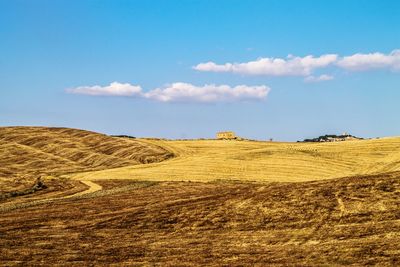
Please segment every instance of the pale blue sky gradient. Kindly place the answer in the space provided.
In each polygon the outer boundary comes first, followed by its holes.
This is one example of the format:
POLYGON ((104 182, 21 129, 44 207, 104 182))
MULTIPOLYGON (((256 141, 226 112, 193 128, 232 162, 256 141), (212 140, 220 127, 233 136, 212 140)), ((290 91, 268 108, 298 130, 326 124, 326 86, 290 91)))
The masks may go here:
POLYGON ((329 133, 349 132, 362 137, 389 136, 400 135, 400 73, 386 69, 361 72, 350 72, 333 67, 315 74, 328 73, 335 76, 335 80, 317 83, 305 83, 302 77, 252 76, 194 71, 192 67, 202 62, 213 61, 218 63, 251 61, 261 57, 285 58, 289 54, 300 56, 312 55, 317 56, 332 53, 346 56, 361 53, 380 52, 386 54, 400 47, 400 1, 337 1, 160 1, 10 1, 0 0, 0 126, 15 125, 40 125, 73 127, 113 134, 175 138, 213 137, 217 130, 232 130, 243 137, 294 141, 329 133), (65 93, 66 89, 80 86, 107 85, 114 81, 141 85, 145 91, 174 82, 185 82, 193 84, 266 85, 272 89, 265 101, 222 103, 166 103, 126 97, 87 96, 65 93))

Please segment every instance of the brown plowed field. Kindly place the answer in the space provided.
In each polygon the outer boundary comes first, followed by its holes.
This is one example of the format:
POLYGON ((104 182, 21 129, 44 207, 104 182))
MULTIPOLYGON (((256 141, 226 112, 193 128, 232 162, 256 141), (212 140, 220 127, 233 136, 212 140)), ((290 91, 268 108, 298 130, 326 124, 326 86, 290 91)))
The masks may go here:
POLYGON ((241 266, 246 265, 360 265, 373 264, 398 266, 400 262, 400 173, 382 175, 344 178, 314 182, 292 183, 264 183, 220 182, 208 183, 166 182, 152 183, 116 180, 99 182, 104 188, 103 195, 99 194, 77 199, 68 199, 4 212, 0 219, 0 261, 5 265, 16 265, 22 263, 51 265, 58 264, 79 266, 84 265, 132 264, 183 266, 204 264, 209 265, 241 266))

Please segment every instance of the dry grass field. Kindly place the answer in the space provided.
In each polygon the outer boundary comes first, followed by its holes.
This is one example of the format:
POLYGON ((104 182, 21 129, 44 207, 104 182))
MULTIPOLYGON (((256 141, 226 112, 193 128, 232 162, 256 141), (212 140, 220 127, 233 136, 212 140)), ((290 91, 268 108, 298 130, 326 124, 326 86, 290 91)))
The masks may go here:
POLYGON ((43 266, 64 265, 71 266, 94 265, 231 266, 349 266, 379 265, 384 266, 400 266, 400 138, 392 138, 334 143, 289 143, 203 140, 191 141, 175 141, 117 138, 80 130, 54 128, 0 127, 0 167, 2 192, 21 189, 18 180, 44 174, 43 182, 47 187, 33 193, 0 200, 0 266, 28 265, 43 266))
POLYGON ((94 264, 99 265, 151 265, 184 266, 203 265, 218 266, 287 265, 306 266, 371 265, 396 266, 400 265, 400 173, 384 175, 346 178, 298 183, 248 183, 226 182, 203 183, 175 182, 155 182, 99 181, 104 190, 85 197, 61 200, 4 212, 0 218, 0 261, 5 265, 57 265, 78 266, 94 264))
POLYGON ((263 181, 298 182, 333 178, 364 174, 370 174, 395 171, 400 170, 400 138, 386 138, 380 139, 327 143, 292 143, 216 140, 173 141, 153 140, 141 140, 149 144, 164 147, 176 154, 176 158, 154 164, 130 166, 79 174, 68 176, 79 180, 120 179, 137 179, 157 181, 213 181, 219 179, 225 179, 247 181, 263 181))
POLYGON ((53 177, 57 177, 61 174, 80 171, 97 170, 160 161, 172 157, 172 153, 160 147, 141 142, 136 140, 115 138, 92 132, 82 130, 63 128, 31 127, 0 127, 0 193, 24 188, 31 185, 39 175, 43 175, 53 177))

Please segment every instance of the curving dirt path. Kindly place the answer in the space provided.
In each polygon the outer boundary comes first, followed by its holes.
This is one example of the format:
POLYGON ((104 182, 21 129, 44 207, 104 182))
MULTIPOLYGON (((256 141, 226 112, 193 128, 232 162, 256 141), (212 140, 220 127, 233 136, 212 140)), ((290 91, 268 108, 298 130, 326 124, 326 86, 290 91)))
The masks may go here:
POLYGON ((64 196, 65 197, 55 198, 56 199, 63 199, 77 197, 98 191, 102 190, 102 186, 93 182, 94 181, 87 181, 81 180, 80 182, 88 186, 89 188, 83 191, 76 193, 72 195, 64 196))
POLYGON ((46 199, 32 200, 28 202, 18 203, 7 203, 0 205, 0 212, 4 212, 16 209, 34 206, 40 204, 53 202, 59 200, 74 198, 80 197, 85 195, 99 191, 103 189, 101 185, 97 184, 92 181, 78 181, 88 186, 89 188, 83 191, 70 195, 59 197, 50 198, 46 199))

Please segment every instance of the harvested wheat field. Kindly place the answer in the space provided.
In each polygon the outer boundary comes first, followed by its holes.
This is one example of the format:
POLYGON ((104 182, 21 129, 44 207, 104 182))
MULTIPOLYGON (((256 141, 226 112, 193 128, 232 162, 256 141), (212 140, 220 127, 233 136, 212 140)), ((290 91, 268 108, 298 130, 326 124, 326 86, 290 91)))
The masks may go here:
POLYGON ((173 156, 172 153, 160 147, 130 139, 123 139, 110 137, 102 134, 76 129, 39 127, 0 127, 0 193, 24 188, 31 185, 38 176, 58 177, 60 174, 88 170, 97 170, 160 161, 164 160, 173 156))
POLYGON ((398 266, 400 262, 400 138, 391 138, 333 143, 286 143, 216 140, 171 141, 162 140, 118 138, 81 130, 50 128, 7 127, 0 129, 2 188, 6 184, 0 204, 0 265, 124 265, 210 266, 297 265, 306 266, 375 265, 398 266), (16 181, 23 175, 30 178, 41 174, 43 186, 33 192, 9 195, 11 191, 23 192, 16 181))
POLYGON ((150 165, 137 165, 72 175, 70 177, 80 180, 119 179, 132 178, 137 179, 163 181, 212 181, 218 179, 226 179, 246 181, 267 181, 296 182, 334 178, 363 174, 370 174, 395 171, 400 170, 400 138, 383 138, 385 139, 364 140, 328 143, 290 143, 268 142, 221 140, 170 141, 156 140, 142 140, 150 145, 164 147, 178 156, 173 159, 150 165))

